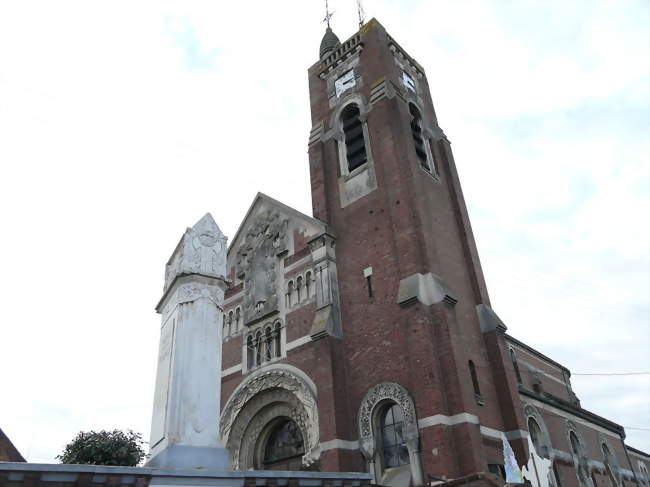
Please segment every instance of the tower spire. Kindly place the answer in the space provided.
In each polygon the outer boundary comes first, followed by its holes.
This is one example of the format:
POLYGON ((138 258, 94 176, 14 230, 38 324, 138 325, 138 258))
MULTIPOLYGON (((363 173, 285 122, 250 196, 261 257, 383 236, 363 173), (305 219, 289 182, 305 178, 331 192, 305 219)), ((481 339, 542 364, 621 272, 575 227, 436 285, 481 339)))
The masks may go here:
POLYGON ((326 15, 322 22, 326 22, 327 26, 325 34, 321 42, 319 54, 322 59, 324 55, 333 50, 341 44, 338 38, 333 32, 330 25, 330 20, 334 12, 330 12, 329 8, 329 4, 328 0, 325 0, 326 15))

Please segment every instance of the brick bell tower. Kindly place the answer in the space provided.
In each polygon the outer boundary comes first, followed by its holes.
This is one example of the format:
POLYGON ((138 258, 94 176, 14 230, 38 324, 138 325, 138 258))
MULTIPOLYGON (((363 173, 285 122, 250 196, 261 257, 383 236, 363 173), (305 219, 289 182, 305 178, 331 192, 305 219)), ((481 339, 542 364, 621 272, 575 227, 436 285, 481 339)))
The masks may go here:
POLYGON ((422 485, 432 478, 453 479, 494 469, 504 462, 498 432, 506 431, 521 462, 525 452, 519 431, 526 430, 518 404, 517 383, 503 338, 505 328, 490 307, 489 298, 449 142, 438 123, 424 69, 373 19, 342 44, 329 27, 321 44, 320 59, 309 70, 312 129, 308 143, 314 217, 326 223, 336 242, 342 337, 325 337, 331 358, 336 407, 331 413, 328 438, 336 438, 338 447, 322 453, 322 470, 365 470, 373 473, 379 485, 401 485, 409 475, 413 485, 422 485), (402 405, 401 411, 389 412, 392 404, 402 405))

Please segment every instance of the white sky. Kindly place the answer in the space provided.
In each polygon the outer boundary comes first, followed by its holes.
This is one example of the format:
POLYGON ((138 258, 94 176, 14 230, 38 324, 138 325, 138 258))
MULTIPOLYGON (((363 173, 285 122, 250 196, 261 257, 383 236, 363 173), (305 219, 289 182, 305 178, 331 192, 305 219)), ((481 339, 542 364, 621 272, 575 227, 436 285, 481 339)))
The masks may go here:
MULTIPOLYGON (((0 426, 30 462, 50 462, 79 430, 118 428, 139 430, 148 440, 160 321, 153 308, 161 294, 164 264, 185 229, 209 210, 230 238, 258 190, 311 214, 306 146, 310 125, 306 69, 316 60, 322 32, 323 2, 316 0, 226 2, 119 0, 100 2, 59 0, 0 2, 0 198, 2 241, 0 365, 0 426)), ((571 368, 574 373, 650 371, 649 154, 649 105, 650 3, 644 0, 573 0, 409 1, 365 0, 368 18, 375 16, 427 72, 440 123, 451 140, 493 304, 511 334, 571 368)), ((628 427, 628 444, 650 452, 650 376, 605 377, 573 376, 573 385, 585 408, 628 427)), ((331 0, 334 28, 343 41, 357 29, 354 0, 331 0)))

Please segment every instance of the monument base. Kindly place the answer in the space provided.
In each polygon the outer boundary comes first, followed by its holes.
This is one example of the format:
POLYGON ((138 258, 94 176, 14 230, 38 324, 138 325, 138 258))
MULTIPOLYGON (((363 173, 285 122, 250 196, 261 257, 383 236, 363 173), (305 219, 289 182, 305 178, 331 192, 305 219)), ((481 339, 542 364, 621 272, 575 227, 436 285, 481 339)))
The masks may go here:
POLYGON ((149 468, 178 469, 198 469, 221 470, 231 470, 231 464, 228 452, 224 447, 200 447, 181 445, 174 445, 167 447, 149 459, 145 466, 149 468))

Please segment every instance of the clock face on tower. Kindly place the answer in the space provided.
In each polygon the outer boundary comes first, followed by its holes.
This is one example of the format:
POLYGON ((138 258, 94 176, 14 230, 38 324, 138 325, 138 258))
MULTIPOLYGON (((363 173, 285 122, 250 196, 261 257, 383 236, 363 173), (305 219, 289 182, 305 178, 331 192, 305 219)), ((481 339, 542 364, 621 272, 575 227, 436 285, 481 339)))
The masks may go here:
POLYGON ((408 89, 409 89, 415 93, 416 91, 416 87, 415 82, 411 76, 405 71, 403 71, 402 74, 402 82, 404 86, 408 89))
POLYGON ((340 97, 342 93, 356 85, 356 81, 353 70, 349 70, 339 78, 335 82, 336 97, 340 97))

